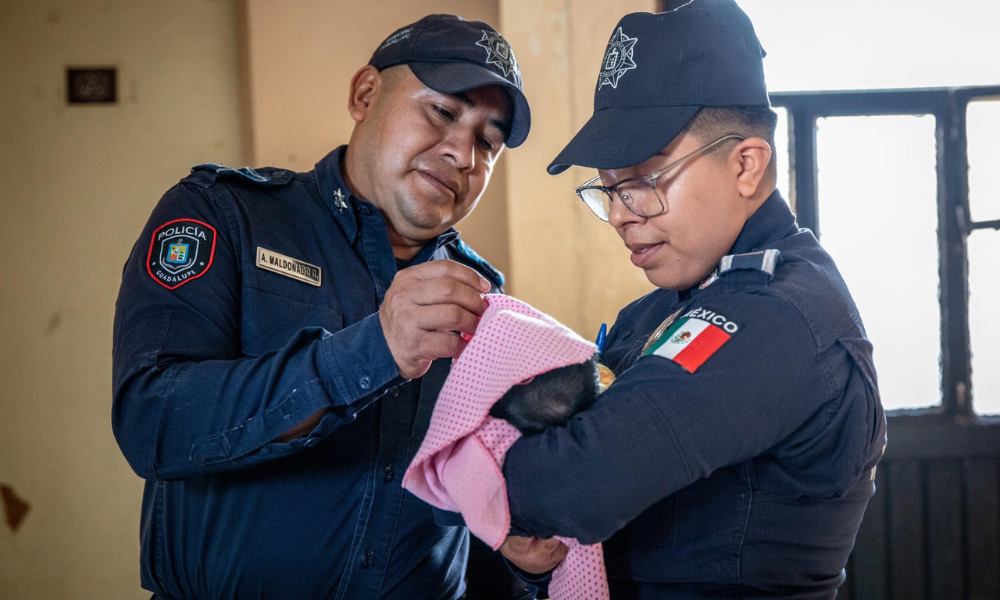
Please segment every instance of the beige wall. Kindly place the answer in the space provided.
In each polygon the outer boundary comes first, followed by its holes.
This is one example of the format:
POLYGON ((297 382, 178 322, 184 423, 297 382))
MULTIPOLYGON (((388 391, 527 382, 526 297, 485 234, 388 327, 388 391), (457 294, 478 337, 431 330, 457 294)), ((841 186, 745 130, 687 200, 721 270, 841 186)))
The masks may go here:
POLYGON ((110 360, 113 310, 125 258, 159 196, 198 162, 214 161, 243 165, 235 1, 175 0, 168 2, 124 0, 0 0, 0 209, 0 484, 8 484, 31 506, 16 534, 0 520, 0 599, 148 599, 139 586, 139 513, 142 485, 121 456, 110 429, 110 360), (112 106, 66 106, 64 68, 68 65, 116 65, 119 70, 119 102, 112 106))
POLYGON ((510 261, 513 293, 567 324, 585 337, 593 339, 601 322, 612 323, 619 309, 632 300, 653 289, 640 270, 630 264, 628 251, 612 228, 595 217, 574 194, 574 188, 597 173, 575 167, 556 177, 548 175, 544 169, 591 116, 598 70, 614 23, 627 12, 654 10, 654 0, 591 0, 587 2, 559 0, 502 0, 501 5, 501 30, 516 50, 533 116, 532 130, 527 142, 507 157, 507 179, 510 261))
MULTIPOLYGON (((393 31, 430 13, 452 13, 470 20, 481 20, 498 27, 498 0, 371 0, 361 1, 297 0, 290 2, 275 2, 271 0, 246 0, 249 37, 250 107, 253 136, 253 159, 257 165, 275 165, 301 171, 308 170, 332 149, 348 141, 353 125, 346 108, 350 79, 359 68, 367 63, 374 49, 393 31)), ((486 191, 472 215, 458 225, 464 239, 493 264, 509 275, 509 254, 507 233, 505 156, 502 156, 486 191)))

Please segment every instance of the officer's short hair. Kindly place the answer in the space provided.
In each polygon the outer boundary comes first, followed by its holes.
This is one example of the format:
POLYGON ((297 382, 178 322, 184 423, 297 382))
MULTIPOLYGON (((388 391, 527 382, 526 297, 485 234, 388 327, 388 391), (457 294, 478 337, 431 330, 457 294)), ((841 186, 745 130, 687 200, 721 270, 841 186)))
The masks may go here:
POLYGON ((775 149, 775 133, 778 116, 770 106, 719 107, 702 107, 685 127, 685 131, 704 144, 729 134, 736 134, 746 138, 753 137, 760 138, 767 142, 773 151, 766 170, 766 175, 775 180, 777 176, 775 149))
POLYGON ((379 71, 383 79, 383 88, 389 90, 395 87, 398 83, 404 79, 406 75, 410 73, 409 69, 403 64, 383 68, 379 71))

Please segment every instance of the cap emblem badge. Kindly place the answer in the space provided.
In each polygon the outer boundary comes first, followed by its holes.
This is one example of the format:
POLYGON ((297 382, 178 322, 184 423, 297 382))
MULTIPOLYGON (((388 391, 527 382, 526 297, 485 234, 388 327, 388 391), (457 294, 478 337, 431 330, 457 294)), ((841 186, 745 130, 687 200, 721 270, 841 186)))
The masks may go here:
POLYGON ((487 50, 487 54, 486 63, 498 67, 505 77, 510 77, 513 72, 514 83, 521 88, 520 74, 515 57, 509 43, 497 32, 491 32, 483 30, 483 37, 475 44, 487 50))
POLYGON ((613 88, 617 88, 618 81, 626 71, 637 68, 633 58, 634 46, 638 38, 630 38, 624 34, 620 26, 609 41, 605 54, 599 79, 598 91, 605 85, 609 85, 613 88))

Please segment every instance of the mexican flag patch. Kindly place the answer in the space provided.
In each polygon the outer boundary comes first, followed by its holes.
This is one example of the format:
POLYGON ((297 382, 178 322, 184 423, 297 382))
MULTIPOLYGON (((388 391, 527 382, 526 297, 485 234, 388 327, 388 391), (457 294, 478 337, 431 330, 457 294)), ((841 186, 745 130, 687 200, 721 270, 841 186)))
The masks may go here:
POLYGON ((708 358, 739 332, 741 326, 724 315, 710 308, 700 307, 687 312, 674 322, 645 349, 643 356, 655 355, 670 359, 690 373, 694 373, 708 358))

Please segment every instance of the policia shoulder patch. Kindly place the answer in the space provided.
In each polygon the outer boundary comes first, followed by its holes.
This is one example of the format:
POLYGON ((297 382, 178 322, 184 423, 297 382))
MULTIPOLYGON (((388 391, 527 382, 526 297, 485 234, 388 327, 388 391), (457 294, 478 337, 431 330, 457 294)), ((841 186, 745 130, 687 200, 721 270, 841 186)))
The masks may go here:
POLYGON ((178 219, 161 225, 153 232, 146 264, 149 275, 156 281, 168 289, 172 290, 204 274, 212 265, 216 243, 216 229, 209 224, 193 219, 178 219))
POLYGON ((739 332, 741 326, 722 314, 710 308, 699 307, 689 311, 668 326, 656 339, 652 339, 643 352, 642 356, 656 355, 666 358, 676 363, 690 373, 694 373, 704 362, 735 335, 739 332))

